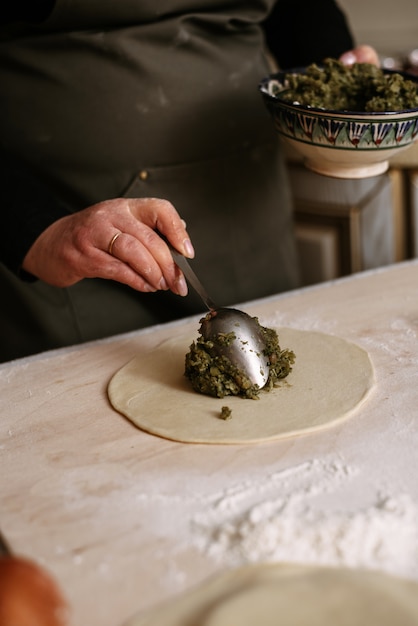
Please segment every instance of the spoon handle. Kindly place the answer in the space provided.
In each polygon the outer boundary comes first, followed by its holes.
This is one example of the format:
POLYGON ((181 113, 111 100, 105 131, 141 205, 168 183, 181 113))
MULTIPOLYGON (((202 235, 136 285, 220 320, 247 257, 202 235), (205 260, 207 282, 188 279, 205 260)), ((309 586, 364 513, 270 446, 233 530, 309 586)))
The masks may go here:
POLYGON ((182 271, 190 284, 194 289, 200 297, 206 306, 211 312, 217 308, 191 267, 186 258, 177 251, 169 244, 170 251, 174 261, 182 271))

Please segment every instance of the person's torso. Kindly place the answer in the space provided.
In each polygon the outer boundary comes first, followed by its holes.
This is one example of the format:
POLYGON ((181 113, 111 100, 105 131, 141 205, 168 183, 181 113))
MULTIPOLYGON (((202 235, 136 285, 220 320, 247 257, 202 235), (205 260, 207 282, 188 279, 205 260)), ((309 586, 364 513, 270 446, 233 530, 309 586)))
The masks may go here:
POLYGON ((52 183, 74 188, 74 197, 83 202, 96 200, 88 195, 92 179, 101 179, 101 193, 111 195, 118 193, 128 181, 129 172, 149 166, 161 166, 211 158, 223 153, 233 152, 271 138, 272 128, 258 91, 258 83, 268 70, 260 25, 274 2, 270 0, 257 2, 209 0, 194 1, 80 0, 58 0, 50 17, 40 25, 14 25, 0 30, 0 113, 2 142, 5 146, 22 157, 41 174, 45 173, 52 183))

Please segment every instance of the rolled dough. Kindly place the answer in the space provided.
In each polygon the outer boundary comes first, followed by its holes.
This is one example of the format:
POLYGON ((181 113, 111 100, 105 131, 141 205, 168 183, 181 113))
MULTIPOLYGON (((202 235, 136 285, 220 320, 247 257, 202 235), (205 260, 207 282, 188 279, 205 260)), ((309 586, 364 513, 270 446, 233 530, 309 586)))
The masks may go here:
POLYGON ((112 378, 107 389, 111 405, 144 431, 169 439, 183 442, 215 444, 240 444, 267 441, 317 431, 331 426, 347 418, 365 399, 373 386, 374 376, 372 365, 367 352, 358 346, 341 338, 323 333, 283 328, 277 330, 281 347, 293 350, 297 357, 291 373, 277 388, 269 392, 262 392, 256 401, 237 397, 215 398, 196 393, 184 375, 184 358, 194 337, 182 335, 166 341, 153 350, 140 355, 121 368, 112 378), (221 409, 225 404, 231 408, 233 417, 227 421, 220 418, 221 409))
POLYGON ((415 626, 418 622, 418 583, 374 571, 286 564, 259 564, 228 571, 210 579, 198 587, 149 612, 132 618, 125 626, 183 626, 187 624, 198 624, 202 626, 279 626, 383 626, 415 626))

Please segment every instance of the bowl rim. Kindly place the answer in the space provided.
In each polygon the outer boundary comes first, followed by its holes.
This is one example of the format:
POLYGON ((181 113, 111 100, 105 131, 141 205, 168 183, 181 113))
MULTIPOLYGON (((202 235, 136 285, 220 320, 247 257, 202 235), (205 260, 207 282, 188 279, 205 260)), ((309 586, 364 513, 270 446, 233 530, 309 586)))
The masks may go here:
MULTIPOLYGON (((418 117, 418 107, 407 109, 402 109, 387 111, 373 111, 369 112, 365 111, 355 111, 347 109, 330 109, 300 104, 296 102, 291 102, 275 95, 271 94, 267 87, 270 82, 274 80, 280 83, 284 83, 284 78, 289 74, 302 74, 306 72, 307 66, 291 68, 270 74, 262 79, 259 84, 259 89, 264 97, 274 103, 279 103, 287 108, 308 113, 327 115, 331 114, 348 116, 365 117, 399 116, 401 114, 416 113, 418 117)), ((404 71, 385 68, 381 68, 385 74, 399 74, 405 78, 414 82, 418 85, 418 76, 404 71)), ((287 91, 283 87, 282 92, 287 91)), ((322 67, 319 63, 317 67, 322 67)))

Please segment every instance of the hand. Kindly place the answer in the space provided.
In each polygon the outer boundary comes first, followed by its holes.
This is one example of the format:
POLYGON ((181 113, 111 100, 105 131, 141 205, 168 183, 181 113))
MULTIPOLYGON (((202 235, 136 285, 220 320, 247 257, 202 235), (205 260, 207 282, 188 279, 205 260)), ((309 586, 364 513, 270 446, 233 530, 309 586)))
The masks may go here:
POLYGON ((355 63, 369 63, 378 66, 380 65, 379 57, 375 49, 370 46, 366 45, 361 45, 351 50, 346 52, 340 56, 340 61, 346 65, 352 65, 355 63))
POLYGON ((67 626, 69 622, 69 606, 54 578, 45 570, 32 561, 22 557, 0 556, 0 621, 2 625, 37 626, 67 626))
POLYGON ((171 203, 162 199, 151 198, 129 199, 119 198, 99 203, 74 214, 62 218, 51 225, 37 238, 26 255, 23 264, 23 269, 49 284, 58 287, 67 287, 85 278, 102 278, 121 282, 139 291, 146 292, 171 289, 175 293, 183 296, 187 294, 187 286, 183 274, 173 261, 168 247, 156 230, 166 237, 177 250, 189 258, 193 258, 194 250, 182 220, 171 203))

